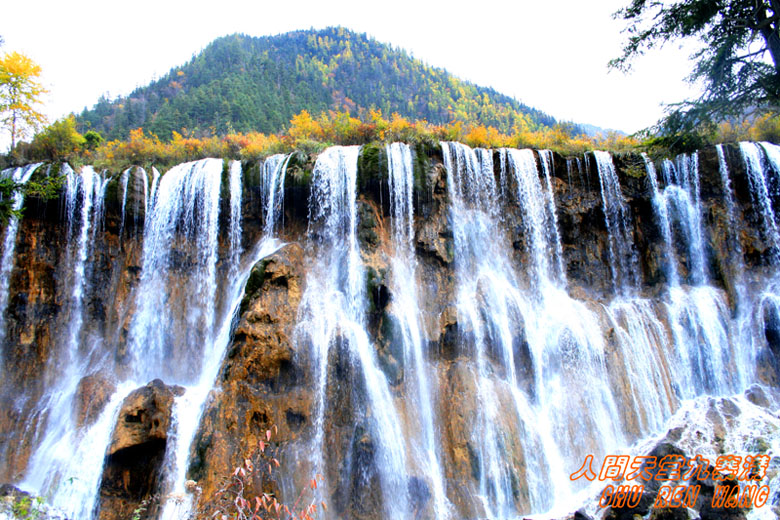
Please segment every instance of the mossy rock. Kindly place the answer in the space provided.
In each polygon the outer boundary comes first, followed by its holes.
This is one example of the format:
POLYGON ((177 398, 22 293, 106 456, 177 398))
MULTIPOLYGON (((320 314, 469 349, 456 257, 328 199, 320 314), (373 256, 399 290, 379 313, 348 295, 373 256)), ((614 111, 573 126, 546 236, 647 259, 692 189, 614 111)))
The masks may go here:
POLYGON ((362 146, 358 159, 357 172, 357 185, 359 191, 364 191, 367 185, 373 181, 387 181, 387 159, 384 146, 376 141, 362 146))
POLYGON ((379 243, 379 236, 376 230, 378 224, 374 213, 370 205, 362 201, 358 201, 358 226, 357 233, 359 241, 365 244, 370 248, 375 248, 379 243))
POLYGON ((433 166, 433 159, 434 151, 429 143, 417 143, 413 149, 413 161, 415 190, 426 193, 432 190, 429 184, 429 177, 427 173, 433 166))
POLYGON ((365 285, 366 295, 368 299, 369 313, 382 312, 388 301, 378 301, 376 294, 380 294, 384 287, 385 291, 387 287, 386 281, 387 279, 387 273, 385 269, 378 270, 371 266, 367 266, 365 273, 365 285), (378 305, 382 307, 378 309, 378 305))
POLYGON ((287 165, 287 169, 285 177, 285 188, 298 187, 310 187, 315 160, 309 155, 297 151, 292 153, 287 165))
POLYGON ((757 437, 750 442, 748 446, 748 452, 753 453, 766 453, 772 447, 764 438, 757 437))
POLYGON ((403 382, 405 369, 404 347, 400 331, 400 325, 395 317, 386 312, 382 312, 381 317, 380 332, 377 343, 377 358, 381 369, 385 374, 389 383, 394 387, 403 382))
POLYGON ((270 259, 264 258, 254 265, 251 271, 245 287, 244 293, 239 310, 239 316, 244 314, 248 307, 251 300, 256 293, 263 285, 265 278, 265 271, 270 259))
POLYGON ((253 188, 261 186, 262 182, 262 172, 264 161, 261 159, 251 159, 242 161, 242 181, 245 187, 253 188))
POLYGON ((223 163, 221 175, 220 194, 220 198, 223 200, 230 200, 230 159, 223 159, 223 163))

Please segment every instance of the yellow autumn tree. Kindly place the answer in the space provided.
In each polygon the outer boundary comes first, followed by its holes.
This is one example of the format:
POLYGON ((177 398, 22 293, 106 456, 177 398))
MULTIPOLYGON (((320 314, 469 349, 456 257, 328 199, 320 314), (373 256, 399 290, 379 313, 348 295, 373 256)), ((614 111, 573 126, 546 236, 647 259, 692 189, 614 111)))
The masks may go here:
POLYGON ((290 122, 290 127, 288 131, 289 136, 295 140, 306 139, 316 139, 321 137, 323 132, 321 124, 313 119, 307 110, 303 110, 298 114, 294 115, 290 122))
POLYGON ((28 57, 17 52, 11 52, 5 54, 0 61, 0 119, 4 128, 10 133, 12 150, 18 139, 28 136, 30 132, 39 128, 45 121, 45 117, 36 107, 41 103, 40 97, 47 92, 39 81, 41 67, 28 57))

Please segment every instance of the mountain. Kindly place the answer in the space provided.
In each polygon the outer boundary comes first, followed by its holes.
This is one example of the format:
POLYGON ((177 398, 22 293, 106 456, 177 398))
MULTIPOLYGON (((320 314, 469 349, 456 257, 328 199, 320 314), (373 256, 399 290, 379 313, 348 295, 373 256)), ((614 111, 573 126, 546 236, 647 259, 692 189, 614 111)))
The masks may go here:
POLYGON ((437 124, 459 121, 493 126, 507 133, 515 128, 530 129, 556 124, 553 117, 489 88, 480 87, 412 58, 404 51, 376 41, 368 36, 339 27, 296 31, 274 36, 254 37, 236 34, 218 38, 185 65, 174 68, 164 77, 134 91, 128 96, 110 100, 103 96, 92 109, 85 109, 78 118, 81 131, 91 127, 109 138, 126 138, 131 129, 141 127, 164 138, 183 128, 198 133, 216 133, 258 131, 269 133, 284 130, 293 115, 305 109, 314 115, 329 109, 346 110, 354 114, 366 109, 379 108, 386 117, 396 112, 409 119, 424 119, 437 124))

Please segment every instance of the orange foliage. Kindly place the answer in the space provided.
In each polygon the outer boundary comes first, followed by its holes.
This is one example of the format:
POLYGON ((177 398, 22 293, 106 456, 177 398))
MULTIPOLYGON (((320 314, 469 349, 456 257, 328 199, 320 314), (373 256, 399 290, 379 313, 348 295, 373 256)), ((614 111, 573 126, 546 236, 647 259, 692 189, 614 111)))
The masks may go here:
POLYGON ((720 124, 717 129, 715 141, 722 142, 757 141, 769 141, 775 143, 780 143, 780 116, 768 114, 765 114, 749 121, 747 120, 740 122, 725 122, 720 124))
MULTIPOLYGON (((297 149, 309 153, 316 153, 326 146, 336 144, 344 145, 401 141, 413 143, 417 142, 460 141, 473 147, 492 148, 508 147, 521 148, 552 149, 566 155, 580 154, 592 149, 606 149, 614 151, 626 151, 635 149, 641 144, 637 139, 613 133, 603 136, 572 135, 571 125, 563 124, 531 130, 527 124, 518 124, 511 135, 502 134, 495 128, 482 125, 466 125, 458 120, 445 125, 434 125, 424 120, 411 121, 395 112, 387 120, 379 109, 359 110, 357 117, 345 111, 324 111, 315 118, 306 109, 292 117, 288 130, 284 134, 268 135, 258 132, 232 133, 222 136, 195 137, 190 131, 174 132, 170 141, 162 142, 156 135, 146 133, 140 128, 131 131, 128 140, 103 143, 94 153, 95 163, 99 166, 120 168, 135 164, 143 165, 156 164, 162 166, 209 157, 218 157, 232 159, 257 159, 274 153, 287 152, 297 149)), ((772 120, 761 120, 749 127, 723 127, 721 134, 763 136, 779 132, 780 124, 776 118, 772 120)))

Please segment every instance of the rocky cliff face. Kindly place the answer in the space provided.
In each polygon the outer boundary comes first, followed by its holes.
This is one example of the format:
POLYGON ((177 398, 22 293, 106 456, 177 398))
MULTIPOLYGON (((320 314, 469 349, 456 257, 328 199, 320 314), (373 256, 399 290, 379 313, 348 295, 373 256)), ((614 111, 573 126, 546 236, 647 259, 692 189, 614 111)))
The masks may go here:
MULTIPOLYGON (((661 430, 680 404, 701 394, 738 394, 754 383, 776 387, 780 372, 780 319, 766 290, 776 277, 775 247, 752 167, 738 147, 709 148, 670 167, 659 162, 657 180, 638 154, 612 157, 622 201, 611 207, 607 174, 595 155, 571 160, 548 152, 514 156, 497 151, 472 156, 455 146, 450 152, 419 146, 413 151, 407 198, 411 212, 407 255, 396 224, 401 217, 392 151, 365 147, 355 165, 354 198, 335 199, 339 186, 331 178, 326 205, 315 192, 326 165, 298 155, 289 163, 274 237, 285 243, 255 263, 258 242, 268 240, 269 176, 261 164, 242 164, 239 203, 230 167, 217 174, 217 233, 211 241, 197 237, 210 215, 207 199, 195 197, 162 243, 166 262, 155 264, 167 280, 159 318, 180 324, 214 321, 203 338, 171 329, 138 343, 134 327, 146 304, 151 212, 161 204, 159 179, 136 168, 102 186, 103 214, 89 217, 87 259, 79 265, 76 238, 87 221, 67 214, 67 192, 59 202, 29 201, 18 235, 2 355, 0 434, 0 482, 46 487, 69 479, 70 465, 55 461, 44 478, 37 475, 57 414, 71 415, 61 428, 74 438, 92 434, 102 421, 113 425, 96 479, 98 496, 78 495, 103 520, 126 518, 144 504, 143 517, 164 516, 174 474, 196 482, 201 497, 211 497, 274 425, 282 463, 275 479, 251 479, 247 494, 273 492, 290 502, 317 472, 325 477, 316 494, 333 518, 384 518, 399 510, 412 517, 474 518, 545 510, 574 489, 560 479, 578 468, 585 454, 601 456, 661 430), (176 407, 203 387, 204 408, 176 407), (181 424, 194 420, 191 443, 186 443, 181 424), (176 450, 185 450, 186 467, 175 470, 176 450), (158 370, 145 366, 161 359, 173 366, 158 370), (214 263, 199 267, 213 245, 214 263), (222 345, 223 351, 209 354, 210 345, 222 345), (636 285, 615 281, 635 276, 636 285), (524 176, 520 160, 535 174, 524 176), (72 331, 76 311, 82 324, 72 331), (401 288, 414 287, 409 300, 401 288)), ((778 179, 764 157, 766 180, 778 179)), ((75 208, 85 201, 84 192, 76 191, 75 208)))

